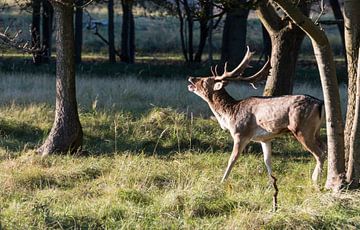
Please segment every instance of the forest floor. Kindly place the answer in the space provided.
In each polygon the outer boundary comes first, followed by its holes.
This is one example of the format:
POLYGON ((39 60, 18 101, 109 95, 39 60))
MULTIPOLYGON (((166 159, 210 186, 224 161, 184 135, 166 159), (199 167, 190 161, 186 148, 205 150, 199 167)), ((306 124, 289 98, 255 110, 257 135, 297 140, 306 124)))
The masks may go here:
MULTIPOLYGON (((316 161, 290 136, 284 136, 273 143, 273 172, 278 179, 279 195, 279 209, 275 213, 271 211, 273 190, 266 173, 260 146, 252 143, 240 158, 226 183, 220 183, 231 150, 232 140, 229 134, 221 129, 210 117, 210 111, 201 99, 187 91, 186 77, 162 78, 152 80, 134 75, 104 76, 96 72, 96 76, 82 73, 77 78, 77 90, 80 118, 84 131, 84 149, 90 152, 88 156, 66 154, 41 158, 35 152, 50 130, 54 116, 55 84, 54 74, 43 71, 37 73, 14 72, 10 70, 1 73, 0 85, 0 229, 180 229, 360 229, 360 192, 345 190, 338 195, 323 189, 326 173, 326 168, 319 187, 312 184, 311 175, 316 161)), ((238 86, 229 86, 230 93, 238 98, 261 93, 261 89, 255 90, 246 85, 238 86)), ((296 93, 305 93, 321 98, 321 88, 313 84, 297 83, 296 93)), ((345 88, 342 84, 341 89, 344 96, 345 88)))

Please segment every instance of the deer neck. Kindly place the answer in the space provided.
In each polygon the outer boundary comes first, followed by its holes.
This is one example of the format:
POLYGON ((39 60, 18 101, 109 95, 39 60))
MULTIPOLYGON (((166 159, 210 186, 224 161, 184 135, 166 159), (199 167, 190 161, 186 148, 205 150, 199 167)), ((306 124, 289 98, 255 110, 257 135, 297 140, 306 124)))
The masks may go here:
POLYGON ((234 106, 237 102, 236 100, 229 95, 225 89, 221 89, 221 90, 215 92, 212 97, 208 102, 210 108, 214 114, 218 121, 222 129, 228 129, 229 125, 229 122, 231 118, 232 114, 234 114, 235 110, 234 106))

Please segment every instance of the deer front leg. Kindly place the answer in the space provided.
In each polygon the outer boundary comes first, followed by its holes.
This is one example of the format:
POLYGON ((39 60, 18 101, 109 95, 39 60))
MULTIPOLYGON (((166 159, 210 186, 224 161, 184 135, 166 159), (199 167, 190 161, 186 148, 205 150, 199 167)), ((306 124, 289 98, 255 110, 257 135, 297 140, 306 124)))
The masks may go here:
POLYGON ((243 139, 242 138, 241 140, 240 135, 236 134, 238 135, 234 135, 234 141, 232 153, 229 159, 227 167, 225 172, 221 181, 222 183, 226 180, 230 173, 236 161, 246 145, 250 141, 243 139))

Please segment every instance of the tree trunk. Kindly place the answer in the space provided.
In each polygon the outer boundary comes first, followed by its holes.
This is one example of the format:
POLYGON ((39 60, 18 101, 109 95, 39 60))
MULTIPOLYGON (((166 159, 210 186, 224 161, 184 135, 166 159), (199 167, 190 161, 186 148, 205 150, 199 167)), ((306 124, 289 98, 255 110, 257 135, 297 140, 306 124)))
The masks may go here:
POLYGON ((208 60, 210 67, 213 63, 213 29, 214 24, 213 15, 213 0, 210 0, 209 5, 210 3, 209 16, 210 18, 208 24, 209 24, 208 27, 208 60))
MULTIPOLYGON (((356 85, 356 94, 355 107, 355 111, 352 130, 351 129, 350 144, 349 155, 347 171, 347 181, 350 185, 351 188, 359 188, 360 178, 360 123, 360 70, 360 58, 358 58, 357 72, 356 85)), ((358 55, 360 55, 360 47, 358 50, 358 55)))
POLYGON ((249 13, 249 9, 241 8, 233 8, 227 12, 226 18, 224 24, 222 41, 221 58, 221 62, 228 62, 230 69, 238 65, 241 61, 245 53, 246 49, 247 20, 248 15, 249 13))
POLYGON ((122 28, 121 39, 121 61, 123 62, 130 63, 134 63, 135 59, 135 36, 134 19, 132 11, 132 4, 133 4, 131 0, 122 0, 123 18, 122 28))
POLYGON ((82 31, 83 27, 82 22, 83 24, 83 10, 81 6, 83 5, 83 0, 76 0, 76 4, 75 19, 75 62, 77 63, 81 63, 82 59, 81 55, 82 53, 83 33, 82 31))
POLYGON ((49 135, 41 147, 36 151, 43 156, 54 153, 60 153, 75 152, 81 149, 83 133, 78 114, 76 97, 75 82, 74 37, 73 14, 73 1, 69 0, 63 3, 54 2, 56 30, 56 97, 55 120, 49 135))
POLYGON ((305 35, 298 27, 293 25, 293 27, 287 26, 282 29, 271 36, 272 45, 271 66, 272 66, 271 73, 266 82, 263 95, 266 96, 278 96, 292 94, 295 76, 296 65, 301 44, 305 35))
POLYGON ((208 24, 208 12, 205 17, 205 18, 200 19, 200 36, 199 43, 197 51, 195 55, 194 61, 200 63, 201 61, 201 59, 204 48, 205 47, 208 34, 208 29, 209 31, 208 24))
MULTIPOLYGON (((33 9, 32 15, 31 34, 31 43, 33 48, 39 49, 41 45, 40 32, 40 16, 41 0, 32 0, 32 11, 33 9)), ((40 64, 41 62, 41 54, 36 52, 36 53, 33 54, 33 63, 36 64, 40 64)))
POLYGON ((42 57, 42 61, 45 62, 49 62, 51 57, 51 51, 52 35, 53 15, 53 8, 49 1, 50 0, 44 0, 42 1, 43 7, 43 11, 42 16, 43 14, 42 31, 42 45, 44 49, 44 51, 42 57))
POLYGON ((189 62, 193 62, 194 61, 194 57, 193 38, 193 27, 194 23, 193 18, 193 14, 188 3, 188 0, 183 0, 183 3, 186 17, 188 32, 188 45, 187 43, 188 56, 189 62))
POLYGON ((180 0, 175 0, 177 12, 179 19, 179 24, 180 22, 179 28, 180 38, 182 50, 182 52, 186 62, 190 61, 189 60, 187 53, 187 50, 185 42, 184 25, 184 20, 180 4, 180 0))
MULTIPOLYGON (((272 67, 271 72, 267 80, 263 95, 266 96, 276 96, 292 94, 297 60, 300 47, 305 35, 303 31, 287 18, 281 18, 275 11, 272 5, 262 1, 258 5, 257 13, 264 26, 267 30, 270 36, 272 45, 271 52, 271 65, 272 67)), ((307 16, 309 12, 309 8, 306 3, 299 2, 299 9, 307 16)))
MULTIPOLYGON (((337 25, 338 27, 339 33, 341 37, 343 47, 343 51, 345 54, 345 43, 344 26, 344 19, 343 14, 342 14, 340 5, 338 1, 339 0, 329 0, 330 4, 333 11, 334 16, 337 21, 337 25)), ((345 56, 344 54, 346 62, 346 53, 345 56)))
POLYGON ((270 57, 271 56, 272 46, 271 42, 271 38, 268 32, 265 27, 265 26, 262 25, 262 32, 263 44, 263 48, 262 55, 266 57, 270 57))
POLYGON ((324 96, 326 116, 327 137, 328 151, 328 173, 325 187, 337 191, 344 185, 345 173, 344 148, 344 144, 343 127, 340 106, 340 99, 338 85, 336 76, 335 65, 331 48, 328 40, 324 32, 318 28, 315 24, 298 9, 287 0, 273 0, 311 39, 319 70, 324 96))
POLYGON ((348 68, 348 100, 345 130, 345 153, 347 165, 347 182, 353 182, 352 186, 354 187, 358 186, 360 155, 359 157, 360 148, 356 142, 359 142, 358 135, 359 129, 357 121, 359 115, 356 109, 357 100, 360 98, 356 95, 359 90, 359 86, 357 80, 359 80, 360 71, 357 65, 360 60, 358 51, 360 47, 360 19, 358 14, 360 10, 360 3, 356 0, 348 0, 344 2, 344 10, 345 34, 345 40, 348 68))
POLYGON ((108 32, 109 50, 109 62, 111 63, 115 63, 116 61, 115 52, 115 48, 114 29, 114 0, 108 0, 108 32))

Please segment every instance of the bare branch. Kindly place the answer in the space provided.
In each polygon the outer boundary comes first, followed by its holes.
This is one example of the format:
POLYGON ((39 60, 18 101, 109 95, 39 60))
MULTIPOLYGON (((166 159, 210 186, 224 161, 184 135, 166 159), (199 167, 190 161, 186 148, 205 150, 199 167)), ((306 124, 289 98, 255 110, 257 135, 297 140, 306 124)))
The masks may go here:
POLYGON ((12 35, 10 35, 8 31, 9 29, 9 27, 7 27, 4 32, 0 32, 0 44, 14 48, 23 52, 34 54, 35 53, 39 53, 43 52, 43 49, 41 48, 36 48, 36 45, 32 46, 29 46, 29 42, 21 39, 19 37, 22 31, 20 30, 15 33, 12 35))

